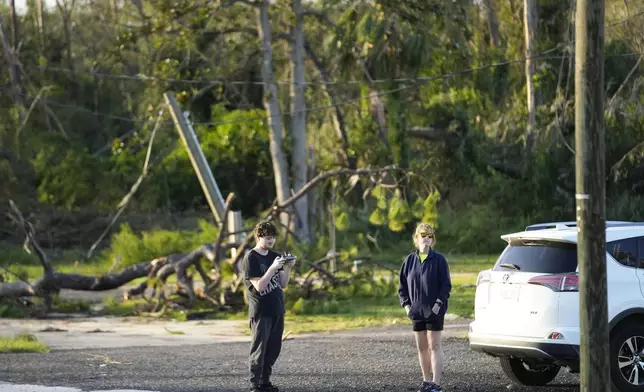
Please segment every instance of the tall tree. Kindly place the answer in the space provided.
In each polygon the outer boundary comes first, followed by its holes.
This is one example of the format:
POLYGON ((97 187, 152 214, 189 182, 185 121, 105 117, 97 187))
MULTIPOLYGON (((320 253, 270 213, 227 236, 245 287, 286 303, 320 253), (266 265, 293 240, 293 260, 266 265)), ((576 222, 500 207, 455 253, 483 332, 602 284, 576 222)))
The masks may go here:
POLYGON ((490 46, 493 48, 497 48, 500 46, 501 40, 499 28, 499 23, 494 5, 494 0, 482 0, 481 5, 485 13, 485 17, 487 21, 489 31, 490 39, 490 46))
POLYGON ((63 24, 63 30, 65 38, 67 61, 67 65, 75 81, 75 67, 73 55, 72 28, 73 21, 72 18, 76 0, 56 0, 56 5, 60 12, 63 24))
POLYGON ((19 44, 20 39, 20 35, 19 20, 17 14, 16 8, 16 4, 15 0, 10 0, 10 8, 12 32, 12 44, 14 53, 16 52, 19 44))
MULTIPOLYGON (((293 28, 293 37, 291 67, 292 71, 291 97, 292 115, 292 130, 293 150, 292 154, 293 166, 293 184, 295 192, 302 188, 308 181, 307 148, 307 122, 305 93, 306 89, 305 80, 305 70, 304 57, 305 53, 304 40, 303 12, 301 0, 292 0, 292 10, 295 15, 295 24, 293 28)), ((298 237, 309 242, 308 199, 303 197, 296 201, 295 206, 296 217, 295 226, 298 237)))
MULTIPOLYGON (((264 95, 263 99, 265 107, 268 113, 268 122, 270 129, 270 149, 272 158, 277 198, 279 203, 285 202, 289 195, 289 172, 288 165, 283 147, 284 133, 281 111, 279 106, 277 86, 273 74, 273 64, 272 31, 269 10, 269 0, 262 0, 257 8, 257 28, 262 54, 262 64, 261 71, 264 88, 264 95)), ((280 219, 283 225, 289 227, 288 214, 281 214, 280 219)))
POLYGON ((18 61, 5 33, 1 18, 0 19, 0 42, 2 45, 5 58, 9 66, 9 72, 16 104, 17 104, 20 121, 22 122, 24 115, 25 103, 24 105, 23 90, 20 80, 20 73, 18 61))
POLYGON ((527 99, 528 121, 528 126, 526 138, 526 146, 529 152, 533 150, 536 142, 536 94, 534 81, 535 67, 535 61, 530 58, 534 55, 535 36, 537 25, 537 0, 524 0, 524 21, 525 43, 525 55, 526 59, 525 64, 527 99))

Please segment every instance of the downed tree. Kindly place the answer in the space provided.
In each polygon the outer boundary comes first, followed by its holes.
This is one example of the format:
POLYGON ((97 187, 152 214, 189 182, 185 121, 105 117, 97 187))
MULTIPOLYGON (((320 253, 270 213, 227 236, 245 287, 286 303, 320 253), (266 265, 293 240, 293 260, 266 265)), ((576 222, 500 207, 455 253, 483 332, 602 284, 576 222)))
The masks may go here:
MULTIPOLYGON (((366 168, 358 169, 344 168, 336 170, 322 172, 312 179, 306 184, 281 204, 276 201, 270 207, 268 212, 264 215, 263 220, 272 220, 280 213, 285 213, 290 214, 289 207, 300 198, 305 196, 321 182, 329 178, 351 175, 351 187, 356 186, 358 177, 370 177, 373 182, 377 184, 382 184, 384 179, 383 176, 387 173, 401 171, 408 177, 409 173, 400 168, 396 165, 387 165, 387 166, 375 168, 366 168)), ((237 256, 229 261, 230 264, 236 266, 242 258, 245 250, 248 248, 254 237, 248 235, 237 250, 237 256)), ((287 238, 290 232, 287 229, 287 238)))
MULTIPOLYGON (((64 289, 83 291, 104 291, 118 288, 137 279, 146 278, 143 282, 125 292, 124 299, 128 300, 142 295, 152 305, 155 312, 167 309, 168 297, 165 290, 167 279, 174 274, 177 278, 177 289, 175 293, 181 300, 173 301, 174 305, 187 309, 192 308, 197 298, 204 299, 218 309, 239 310, 244 306, 243 280, 239 273, 237 265, 254 239, 252 235, 247 235, 241 244, 224 243, 224 239, 231 233, 226 233, 225 222, 220 223, 218 236, 213 243, 207 243, 188 253, 180 253, 162 256, 136 264, 118 271, 96 276, 63 273, 56 271, 37 239, 34 227, 23 215, 14 202, 10 200, 10 218, 25 235, 25 249, 28 253, 35 252, 43 268, 43 276, 35 282, 22 281, 18 282, 0 282, 0 298, 40 297, 44 299, 47 311, 51 310, 52 296, 64 289), (223 260, 222 249, 232 248, 237 246, 237 256, 227 261, 234 267, 235 277, 224 285, 219 268, 223 260), (193 277, 188 271, 193 267, 204 282, 204 288, 195 289, 193 277), (205 258, 212 264, 214 275, 207 274, 200 262, 205 258), (152 297, 146 298, 145 293, 148 288, 152 288, 152 297)), ((333 177, 350 176, 349 187, 355 187, 360 177, 366 177, 376 184, 384 184, 391 172, 403 172, 405 177, 411 175, 394 165, 376 168, 351 169, 347 168, 324 172, 319 174, 281 204, 276 201, 262 219, 278 221, 279 213, 292 213, 290 206, 325 180, 333 177)), ((317 286, 317 291, 324 291, 324 287, 336 287, 353 283, 348 280, 339 278, 325 268, 323 264, 338 255, 330 254, 325 257, 312 263, 302 263, 309 266, 309 270, 302 276, 294 276, 292 281, 299 286, 295 289, 306 298, 318 296, 313 286, 317 286)), ((234 196, 232 193, 226 200, 225 213, 227 214, 234 196)), ((285 243, 292 233, 286 230, 285 243)))
MULTIPOLYGON (((211 282, 200 263, 201 259, 205 257, 213 263, 219 250, 212 244, 206 244, 187 254, 175 254, 139 263, 117 272, 95 277, 76 274, 61 273, 56 271, 36 239, 33 225, 25 219, 23 215, 14 202, 10 201, 10 217, 24 233, 26 237, 24 249, 30 253, 32 249, 36 254, 44 270, 43 277, 33 283, 25 281, 8 283, 4 282, 0 284, 0 297, 11 298, 36 296, 44 298, 48 310, 51 310, 51 297, 63 289, 85 291, 102 291, 111 290, 122 286, 138 278, 156 278, 155 281, 164 283, 169 276, 176 273, 178 286, 188 294, 190 302, 194 301, 196 296, 191 277, 187 273, 188 268, 194 266, 206 284, 211 282)), ((126 298, 142 293, 147 287, 147 281, 127 292, 126 298)), ((233 200, 230 196, 228 201, 233 200)))

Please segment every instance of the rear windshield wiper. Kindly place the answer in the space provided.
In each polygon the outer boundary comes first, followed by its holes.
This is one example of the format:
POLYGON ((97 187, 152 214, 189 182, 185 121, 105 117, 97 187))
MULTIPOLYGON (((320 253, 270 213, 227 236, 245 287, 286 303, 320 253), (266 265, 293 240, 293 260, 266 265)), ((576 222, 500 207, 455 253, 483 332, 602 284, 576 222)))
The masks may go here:
POLYGON ((500 267, 512 269, 519 270, 521 269, 518 265, 514 264, 512 264, 504 263, 499 265, 500 267))

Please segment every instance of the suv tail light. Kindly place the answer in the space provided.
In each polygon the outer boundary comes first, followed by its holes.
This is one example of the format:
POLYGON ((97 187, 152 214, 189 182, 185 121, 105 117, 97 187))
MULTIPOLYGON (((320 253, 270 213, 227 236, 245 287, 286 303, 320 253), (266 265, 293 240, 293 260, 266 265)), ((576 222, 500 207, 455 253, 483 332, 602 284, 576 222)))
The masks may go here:
POLYGON ((481 271, 478 276, 477 278, 476 285, 477 286, 482 283, 489 282, 490 282, 491 277, 490 272, 486 270, 487 271, 481 271))
POLYGON ((544 275, 531 278, 528 282, 530 284, 542 285, 556 292, 576 292, 579 290, 578 283, 578 274, 555 274, 553 275, 544 275))

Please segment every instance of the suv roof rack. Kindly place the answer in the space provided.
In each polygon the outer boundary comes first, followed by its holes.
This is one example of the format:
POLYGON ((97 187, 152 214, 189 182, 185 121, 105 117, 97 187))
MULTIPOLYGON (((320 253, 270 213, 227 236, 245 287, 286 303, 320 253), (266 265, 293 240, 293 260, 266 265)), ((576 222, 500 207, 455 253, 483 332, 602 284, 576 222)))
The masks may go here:
MULTIPOLYGON (((525 228, 525 231, 530 231, 548 229, 556 229, 558 230, 570 228, 577 227, 577 221, 563 221, 561 222, 553 222, 541 223, 529 225, 525 228)), ((639 226, 644 226, 644 222, 617 221, 606 221, 606 227, 616 227, 639 226)))

